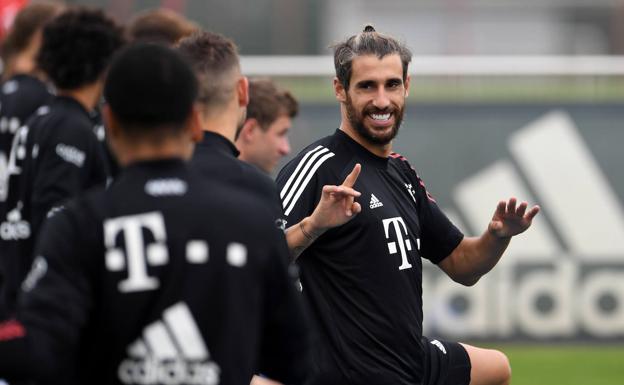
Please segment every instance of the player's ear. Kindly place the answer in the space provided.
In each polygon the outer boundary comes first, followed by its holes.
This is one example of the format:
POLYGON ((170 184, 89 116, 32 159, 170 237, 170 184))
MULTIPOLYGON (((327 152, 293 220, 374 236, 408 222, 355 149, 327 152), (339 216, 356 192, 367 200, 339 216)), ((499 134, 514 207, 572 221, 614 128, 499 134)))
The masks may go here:
POLYGON ((194 104, 189 119, 189 126, 192 141, 196 143, 200 142, 203 138, 203 134, 201 117, 201 113, 200 109, 197 104, 194 104))
POLYGON ((408 97, 409 95, 409 88, 411 80, 410 74, 406 76, 405 85, 405 97, 408 97))
POLYGON ((237 82, 237 90, 238 100, 240 107, 245 107, 248 105, 249 101, 249 82, 246 76, 241 76, 237 82))
POLYGON ((347 99, 346 94, 347 91, 337 77, 334 77, 333 81, 333 85, 336 99, 341 103, 345 103, 347 99))
POLYGON ((239 135, 239 139, 248 142, 252 142, 255 135, 260 128, 258 122, 255 118, 248 118, 244 123, 239 135))
POLYGON ((120 133, 120 129, 119 124, 112 111, 108 103, 103 105, 102 112, 102 116, 105 124, 106 134, 106 138, 117 138, 120 133))

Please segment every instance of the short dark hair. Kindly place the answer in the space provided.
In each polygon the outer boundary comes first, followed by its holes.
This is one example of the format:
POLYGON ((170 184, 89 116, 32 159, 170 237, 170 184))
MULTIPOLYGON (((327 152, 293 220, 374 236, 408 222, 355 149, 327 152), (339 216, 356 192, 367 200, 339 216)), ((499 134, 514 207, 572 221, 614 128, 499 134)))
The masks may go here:
POLYGON ((234 89, 229 75, 235 70, 240 70, 238 51, 237 47, 233 41, 220 34, 206 31, 200 31, 179 41, 177 49, 192 65, 199 82, 198 102, 210 108, 223 105, 229 100, 234 89))
POLYGON ((372 26, 367 25, 362 32, 352 36, 343 42, 333 45, 334 53, 334 61, 336 76, 345 89, 348 90, 350 83, 352 72, 352 62, 355 57, 366 55, 374 55, 381 59, 387 55, 398 54, 401 59, 403 70, 403 80, 405 81, 407 77, 408 66, 411 60, 412 53, 407 46, 391 36, 376 32, 372 26))
POLYGON ((264 131, 281 115, 285 115, 291 118, 295 117, 298 112, 298 103, 290 92, 277 87, 273 81, 267 78, 250 79, 249 86, 249 103, 247 107, 247 118, 255 119, 264 131))
POLYGON ((151 132, 158 128, 176 131, 182 128, 189 119, 197 93, 197 82, 191 67, 179 53, 163 45, 143 43, 137 43, 122 50, 114 59, 109 70, 104 89, 104 97, 126 134, 139 135, 151 132))
POLYGON ((158 8, 145 11, 136 15, 128 25, 128 30, 129 40, 133 42, 147 42, 158 43, 168 45, 173 45, 182 38, 186 37, 199 30, 198 25, 179 14, 171 10, 163 8, 158 8))
POLYGON ((59 3, 45 2, 30 4, 22 9, 17 15, 2 45, 2 59, 5 64, 15 55, 25 50, 29 45, 34 35, 40 30, 61 11, 63 6, 59 3))
POLYGON ((37 64, 50 78, 56 87, 60 89, 75 89, 94 82, 102 76, 111 59, 113 54, 123 43, 122 28, 100 10, 83 7, 75 7, 64 12, 49 23, 44 29, 42 45, 37 58, 37 64))

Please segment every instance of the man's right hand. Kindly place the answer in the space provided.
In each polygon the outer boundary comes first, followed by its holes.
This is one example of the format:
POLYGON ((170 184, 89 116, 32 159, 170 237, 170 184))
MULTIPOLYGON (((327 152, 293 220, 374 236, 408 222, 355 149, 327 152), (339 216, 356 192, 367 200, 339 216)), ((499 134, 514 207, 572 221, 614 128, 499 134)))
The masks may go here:
POLYGON ((291 255, 294 260, 323 233, 328 230, 346 223, 361 211, 361 205, 354 200, 362 194, 352 188, 353 187, 361 171, 361 164, 356 164, 351 172, 340 186, 331 185, 327 185, 323 187, 320 201, 312 214, 304 219, 300 222, 290 227, 286 232, 286 238, 291 255))
POLYGON ((331 228, 345 224, 361 211, 361 205, 354 200, 359 197, 361 193, 353 189, 361 170, 361 164, 356 164, 351 172, 340 186, 332 185, 327 185, 323 187, 320 201, 312 214, 308 219, 307 223, 311 227, 305 229, 317 237, 324 232, 331 228))

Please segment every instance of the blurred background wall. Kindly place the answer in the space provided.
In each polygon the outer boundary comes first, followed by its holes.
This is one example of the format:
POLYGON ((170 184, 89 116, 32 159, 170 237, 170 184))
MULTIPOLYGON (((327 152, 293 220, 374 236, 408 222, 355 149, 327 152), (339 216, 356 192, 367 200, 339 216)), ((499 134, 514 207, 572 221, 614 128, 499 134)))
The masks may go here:
POLYGON ((329 43, 342 38, 361 28, 363 23, 371 21, 387 32, 405 39, 416 54, 472 55, 493 54, 533 55, 538 54, 624 54, 624 3, 619 0, 348 0, 251 0, 68 0, 67 3, 86 4, 101 6, 123 21, 139 10, 163 6, 185 14, 202 25, 230 36, 238 42, 243 54, 325 54, 329 43))

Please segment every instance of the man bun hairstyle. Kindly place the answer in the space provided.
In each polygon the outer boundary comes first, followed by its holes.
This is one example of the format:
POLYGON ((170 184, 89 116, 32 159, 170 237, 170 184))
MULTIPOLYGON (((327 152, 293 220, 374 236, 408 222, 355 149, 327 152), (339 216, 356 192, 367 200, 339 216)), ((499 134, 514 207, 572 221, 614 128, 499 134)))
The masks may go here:
POLYGON ((103 75, 114 53, 123 43, 123 33, 121 27, 110 18, 101 10, 84 7, 74 7, 64 12, 49 23, 44 27, 42 45, 37 58, 37 64, 49 77, 57 88, 67 90, 75 89, 94 82, 103 75))
POLYGON ((104 94, 113 114, 118 120, 124 132, 128 134, 143 134, 158 128, 176 130, 184 127, 190 116, 197 93, 197 82, 191 67, 181 55, 172 49, 160 44, 137 43, 122 50, 114 59, 108 73, 104 89, 104 94))
POLYGON ((353 59, 359 56, 370 55, 374 55, 381 59, 388 55, 398 54, 401 59, 403 71, 403 80, 405 81, 407 77, 408 66, 411 61, 412 54, 405 44, 390 36, 377 32, 373 26, 369 24, 364 27, 362 32, 352 36, 343 41, 332 46, 334 53, 334 61, 336 76, 346 91, 349 87, 352 71, 352 63, 353 59))

